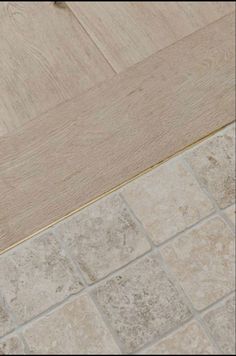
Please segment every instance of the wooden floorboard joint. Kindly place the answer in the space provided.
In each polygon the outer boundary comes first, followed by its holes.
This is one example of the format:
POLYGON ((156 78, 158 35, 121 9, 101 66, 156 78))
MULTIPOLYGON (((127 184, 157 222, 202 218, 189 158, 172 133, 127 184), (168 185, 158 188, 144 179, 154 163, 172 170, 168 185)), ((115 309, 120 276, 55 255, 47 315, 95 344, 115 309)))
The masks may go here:
POLYGON ((228 124, 218 129, 197 141, 191 144, 173 155, 162 161, 157 163, 141 172, 135 176, 131 178, 126 181, 119 184, 108 191, 103 193, 95 198, 91 200, 82 206, 69 213, 57 220, 28 236, 22 239, 16 243, 3 250, 0 250, 0 255, 3 254, 12 249, 34 237, 46 230, 63 221, 73 215, 84 209, 90 205, 101 199, 118 190, 124 186, 130 183, 136 179, 148 173, 177 156, 186 151, 194 147, 200 143, 208 139, 227 127, 232 124, 228 124))

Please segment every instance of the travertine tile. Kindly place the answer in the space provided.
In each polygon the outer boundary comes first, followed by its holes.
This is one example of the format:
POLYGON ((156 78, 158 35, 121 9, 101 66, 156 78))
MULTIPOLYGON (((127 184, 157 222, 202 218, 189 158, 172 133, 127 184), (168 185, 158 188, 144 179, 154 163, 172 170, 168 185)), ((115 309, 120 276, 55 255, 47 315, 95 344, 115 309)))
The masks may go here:
POLYGON ((235 296, 232 296, 223 303, 221 303, 213 308, 209 311, 208 311, 204 317, 205 322, 206 322, 210 331, 212 335, 215 339, 222 351, 226 354, 235 354, 235 296))
POLYGON ((193 169, 198 177, 202 185, 210 192, 220 208, 224 208, 231 204, 233 204, 235 200, 235 146, 235 140, 234 125, 227 129, 217 134, 212 138, 200 144, 199 146, 185 154, 186 159, 193 169))
POLYGON ((157 254, 144 257, 135 263, 129 266, 116 276, 102 284, 94 293, 98 303, 108 319, 112 327, 117 334, 124 348, 124 352, 132 352, 154 338, 162 335, 180 323, 188 319, 191 314, 175 287, 161 267, 157 254))
POLYGON ((160 243, 185 229, 198 221, 213 211, 212 204, 202 191, 195 180, 179 160, 173 159, 159 167, 150 173, 134 181, 126 186, 122 191, 125 198, 137 216, 142 222, 156 244, 160 243))
POLYGON ((231 223, 235 226, 235 215, 236 213, 235 204, 231 206, 230 206, 224 210, 224 212, 231 223))
POLYGON ((216 351, 208 338, 204 333, 201 327, 194 321, 193 321, 181 328, 173 334, 165 338, 151 347, 144 351, 146 355, 152 354, 153 355, 180 355, 184 354, 195 355, 200 355, 215 354, 216 351))
MULTIPOLYGON (((0 299, 0 337, 3 336, 12 330, 13 326, 12 321, 9 314, 7 310, 4 302, 0 299)), ((6 276, 5 277, 6 279, 6 276)))
POLYGON ((51 306, 60 301, 70 294, 77 292, 82 289, 82 285, 70 262, 61 249, 58 242, 49 231, 40 236, 21 245, 20 247, 0 256, 0 289, 4 297, 15 317, 18 323, 22 323, 42 312, 51 306))
POLYGON ((30 325, 24 332, 24 336, 29 346, 31 352, 37 354, 99 354, 119 354, 119 350, 112 337, 101 318, 96 308, 88 296, 82 296, 58 309, 51 314, 30 325))
POLYGON ((232 237, 232 233, 228 227, 218 216, 205 222, 185 233, 162 248, 161 252, 167 265, 169 266, 191 300, 196 309, 203 309, 223 296, 234 289, 235 285, 234 280, 234 240, 232 237))
POLYGON ((7 338, 3 341, 0 341, 0 355, 21 355, 25 354, 24 346, 22 341, 20 340, 18 336, 14 335, 7 338))
POLYGON ((132 217, 121 197, 117 194, 113 194, 83 210, 73 218, 60 224, 56 230, 56 235, 60 237, 68 247, 71 255, 75 261, 79 263, 81 269, 88 283, 92 283, 104 277, 111 272, 121 267, 150 249, 150 246, 144 234, 136 220, 132 217))

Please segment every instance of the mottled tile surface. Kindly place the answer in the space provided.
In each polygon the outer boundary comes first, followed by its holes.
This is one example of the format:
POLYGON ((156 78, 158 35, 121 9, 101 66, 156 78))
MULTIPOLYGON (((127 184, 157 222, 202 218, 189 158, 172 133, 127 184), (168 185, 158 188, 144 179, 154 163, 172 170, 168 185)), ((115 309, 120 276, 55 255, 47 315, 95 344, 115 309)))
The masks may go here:
POLYGON ((12 330, 13 326, 12 321, 8 312, 6 308, 5 302, 0 299, 0 337, 3 336, 12 330))
POLYGON ((83 210, 73 218, 59 225, 55 232, 57 236, 61 238, 67 246, 74 261, 78 262, 87 282, 92 283, 103 277, 126 264, 150 249, 150 246, 140 226, 130 213, 122 198, 117 194, 113 194, 83 210))
POLYGON ((235 218, 236 212, 235 203, 234 205, 230 206, 224 210, 224 212, 230 222, 235 226, 235 218))
POLYGON ((148 257, 144 257, 115 277, 100 286, 95 292, 95 296, 98 302, 113 328, 121 341, 125 352, 130 352, 134 351, 146 342, 150 341, 154 338, 162 335, 169 330, 190 317, 191 314, 173 284, 169 279, 159 263, 158 256, 155 254, 148 257))
POLYGON ((24 346, 23 343, 18 336, 14 335, 15 336, 10 336, 4 340, 0 341, 0 355, 21 355, 25 354, 24 346))
POLYGON ((196 181, 179 160, 174 159, 164 164, 148 174, 128 184, 122 191, 125 198, 137 216, 142 222, 156 244, 160 243, 185 229, 198 221, 213 211, 212 204, 201 190, 196 181))
POLYGON ((234 289, 235 285, 234 272, 234 240, 231 231, 221 218, 215 217, 205 222, 185 233, 162 248, 161 251, 165 261, 172 271, 191 300, 196 309, 203 309, 223 296, 234 289))
POLYGON ((186 355, 184 354, 193 355, 198 355, 215 354, 216 351, 208 338, 204 333, 203 329, 196 323, 198 322, 193 321, 184 326, 174 333, 155 344, 146 350, 145 349, 145 354, 160 355, 186 355))
POLYGON ((206 313, 204 319, 207 324, 210 331, 212 335, 215 339, 222 351, 226 354, 235 354, 235 296, 232 296, 224 302, 216 306, 206 313))
POLYGON ((51 314, 35 322, 28 328, 24 331, 24 336, 29 346, 31 353, 40 354, 105 354, 118 354, 119 350, 110 333, 107 329, 92 301, 86 296, 82 296, 58 309, 57 309, 51 314))
POLYGON ((187 161, 191 166, 201 182, 202 185, 210 192, 220 208, 224 208, 231 204, 233 204, 235 200, 235 138, 235 131, 234 125, 229 128, 217 134, 212 138, 201 144, 189 152, 187 152, 185 156, 187 161))
POLYGON ((82 287, 80 280, 74 270, 71 263, 65 255, 55 238, 48 232, 26 243, 4 255, 0 256, 0 289, 10 309, 13 313, 18 323, 22 323, 47 309, 51 306, 62 300, 67 296, 72 293, 78 292, 82 287))

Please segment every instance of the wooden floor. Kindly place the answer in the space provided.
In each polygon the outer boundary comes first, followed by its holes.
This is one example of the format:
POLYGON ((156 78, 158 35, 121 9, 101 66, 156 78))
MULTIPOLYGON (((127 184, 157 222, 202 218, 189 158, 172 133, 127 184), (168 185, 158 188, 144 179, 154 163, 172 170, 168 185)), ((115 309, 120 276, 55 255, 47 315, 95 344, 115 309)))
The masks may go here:
POLYGON ((170 2, 134 2, 130 3, 116 2, 70 2, 64 7, 57 7, 51 2, 0 3, 0 66, 1 70, 0 91, 0 250, 4 250, 75 210, 107 191, 234 120, 234 3, 208 2, 170 2))

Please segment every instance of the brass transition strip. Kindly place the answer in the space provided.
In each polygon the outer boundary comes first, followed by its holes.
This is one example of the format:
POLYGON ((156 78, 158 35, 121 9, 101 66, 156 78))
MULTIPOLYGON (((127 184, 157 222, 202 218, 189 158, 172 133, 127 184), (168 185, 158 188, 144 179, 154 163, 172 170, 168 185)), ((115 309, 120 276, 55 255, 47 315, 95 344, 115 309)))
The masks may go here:
POLYGON ((28 236, 15 243, 3 250, 0 250, 0 255, 10 250, 26 241, 40 233, 60 222, 90 205, 117 190, 129 183, 140 177, 153 170, 162 164, 193 147, 217 133, 233 123, 234 121, 230 122, 232 123, 227 124, 205 136, 197 141, 176 152, 176 153, 161 161, 157 163, 137 174, 131 178, 119 184, 108 191, 101 194, 80 207, 74 210, 62 217, 48 225, 35 232, 28 236))

